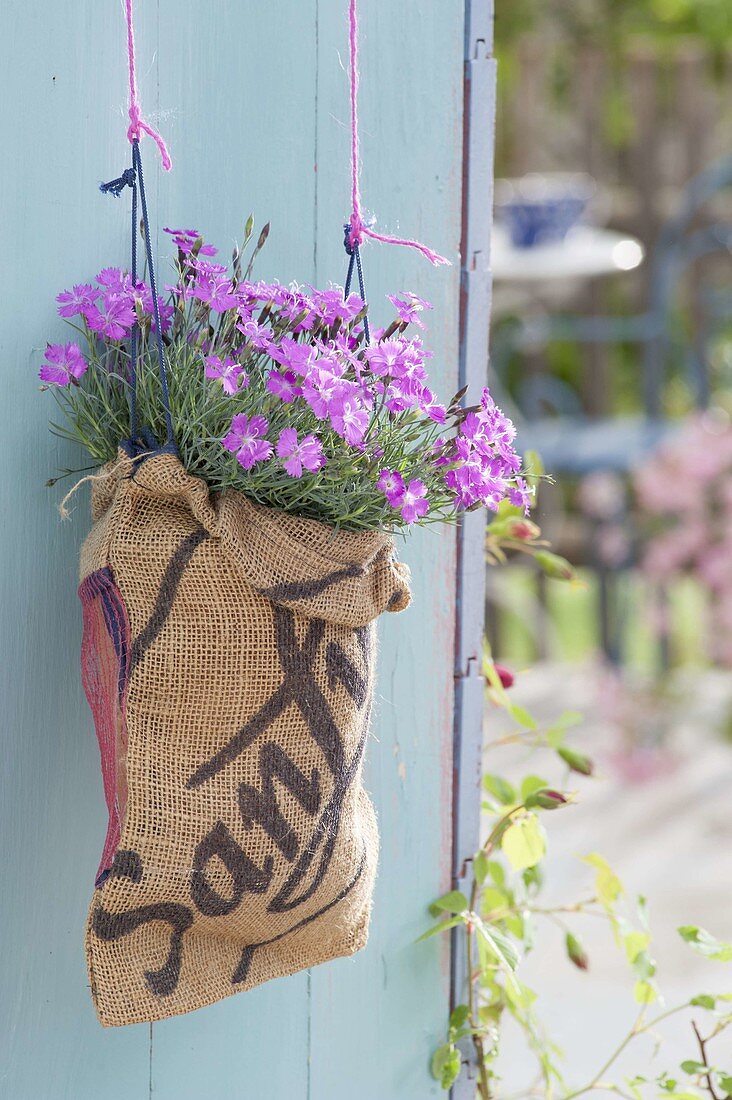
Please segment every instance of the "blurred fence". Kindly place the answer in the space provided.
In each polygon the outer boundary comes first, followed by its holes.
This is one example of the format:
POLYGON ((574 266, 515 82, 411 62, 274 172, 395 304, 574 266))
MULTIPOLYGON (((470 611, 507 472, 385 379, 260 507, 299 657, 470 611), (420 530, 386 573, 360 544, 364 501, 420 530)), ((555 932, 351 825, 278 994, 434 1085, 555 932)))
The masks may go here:
POLYGON ((520 39, 505 62, 498 116, 497 161, 499 176, 516 176, 532 171, 585 170, 610 191, 609 217, 651 245, 663 221, 673 212, 678 191, 702 167, 728 151, 732 145, 732 100, 729 95, 732 55, 715 55, 692 39, 663 47, 653 43, 636 42, 624 47, 622 55, 587 43, 576 46, 541 34, 520 39))

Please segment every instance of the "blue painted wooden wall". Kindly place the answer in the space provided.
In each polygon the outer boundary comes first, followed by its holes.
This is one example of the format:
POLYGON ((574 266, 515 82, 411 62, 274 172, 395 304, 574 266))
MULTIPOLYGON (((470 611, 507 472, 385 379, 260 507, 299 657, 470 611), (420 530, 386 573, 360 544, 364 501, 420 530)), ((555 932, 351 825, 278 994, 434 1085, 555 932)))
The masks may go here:
MULTIPOLYGON (((361 954, 160 1025, 105 1031, 97 1024, 87 991, 82 944, 84 918, 105 826, 96 745, 78 674, 80 618, 75 591, 78 547, 87 527, 86 500, 80 500, 71 522, 62 524, 55 509, 60 493, 43 484, 60 466, 79 464, 79 455, 46 433, 51 397, 38 394, 36 374, 44 341, 62 335, 53 300, 57 291, 127 257, 127 201, 100 196, 97 181, 118 174, 127 160, 122 8, 115 0, 4 0, 0 54, 4 105, 0 117, 0 362, 3 414, 0 423, 2 545, 0 799, 0 1097, 11 1100, 197 1100, 202 1097, 262 1100, 424 1100, 440 1093, 428 1073, 429 1050, 445 1023, 449 963, 439 942, 414 945, 426 919, 425 904, 449 885, 454 583, 454 533, 418 533, 403 550, 415 573, 413 609, 383 624, 378 711, 369 750, 368 781, 381 818, 382 850, 371 941, 361 954)), ((140 90, 143 106, 169 140, 175 171, 162 174, 150 141, 142 145, 156 224, 196 226, 227 253, 250 211, 273 227, 259 270, 262 275, 324 284, 344 277, 341 223, 349 210, 345 0, 138 0, 140 90)), ((385 229, 414 235, 456 260, 460 229, 463 1, 362 0, 364 202, 385 229)), ((436 303, 431 335, 438 388, 447 397, 454 391, 457 376, 458 268, 434 270, 407 250, 368 245, 364 255, 375 323, 386 314, 385 291, 411 288, 436 303)))

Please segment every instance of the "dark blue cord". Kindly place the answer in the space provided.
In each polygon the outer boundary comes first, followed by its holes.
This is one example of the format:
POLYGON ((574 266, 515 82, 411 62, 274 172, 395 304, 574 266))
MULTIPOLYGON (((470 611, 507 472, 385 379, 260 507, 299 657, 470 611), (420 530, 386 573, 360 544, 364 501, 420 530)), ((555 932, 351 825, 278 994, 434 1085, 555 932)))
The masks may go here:
MULTIPOLYGON (((130 381, 129 400, 130 422, 130 440, 135 441, 138 436, 137 413, 137 375, 139 336, 140 330, 136 312, 130 339, 130 381)), ((135 171, 134 167, 126 171, 131 173, 132 180, 130 184, 132 190, 131 213, 131 275, 133 287, 137 284, 137 191, 135 171)))
POLYGON ((156 340, 158 355, 159 369, 166 426, 166 444, 169 449, 175 450, 175 445, 166 368, 158 297, 154 266, 148 213, 141 158, 139 148, 139 141, 135 140, 132 144, 133 153, 132 161, 138 180, 143 220, 144 235, 153 305, 153 311, 156 327, 156 340))
MULTIPOLYGON (((344 226, 344 245, 346 253, 349 257, 349 262, 344 290, 344 299, 347 299, 350 293, 354 269, 354 265, 356 269, 360 296, 366 306, 367 306, 359 244, 350 243, 351 229, 350 222, 344 226)), ((366 311, 363 322, 365 345, 369 345, 371 341, 368 315, 366 311)))
MULTIPOLYGON (((132 188, 131 255, 131 277, 134 288, 137 284, 137 202, 138 186, 142 211, 145 248, 148 265, 156 333, 156 340, 162 396, 166 427, 166 442, 163 449, 169 452, 176 453, 160 314, 152 248, 147 204, 139 145, 136 139, 132 144, 132 165, 117 179, 101 185, 100 191, 118 196, 127 185, 132 188)), ((135 447, 138 436, 137 411, 137 375, 139 344, 139 325, 136 320, 131 330, 130 345, 130 441, 135 447)))

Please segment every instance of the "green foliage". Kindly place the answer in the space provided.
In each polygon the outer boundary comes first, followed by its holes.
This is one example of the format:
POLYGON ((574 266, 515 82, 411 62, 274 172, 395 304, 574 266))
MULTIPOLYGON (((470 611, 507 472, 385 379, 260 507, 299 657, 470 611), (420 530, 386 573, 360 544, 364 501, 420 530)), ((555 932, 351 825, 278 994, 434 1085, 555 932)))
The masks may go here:
MULTIPOLYGON (((591 888, 582 900, 545 907, 540 900, 548 845, 542 815, 572 802, 572 793, 552 786, 551 779, 529 771, 518 784, 493 771, 482 779, 491 821, 487 838, 472 860, 472 875, 461 889, 450 890, 429 908, 435 922, 420 939, 456 931, 464 937, 469 975, 466 1000, 451 1013, 445 1042, 434 1052, 431 1066, 433 1076, 446 1091, 457 1081, 471 1046, 480 1100, 500 1100, 496 1065, 504 1022, 510 1017, 523 1034, 527 1049, 536 1062, 538 1083, 530 1095, 552 1100, 575 1100, 599 1089, 629 1100, 700 1100, 705 1095, 721 1100, 732 1095, 732 1073, 709 1060, 709 1046, 732 1025, 732 995, 697 994, 691 1001, 651 1014, 651 1006, 659 997, 645 897, 639 897, 632 910, 619 877, 601 853, 591 852, 581 858, 592 874, 591 888), (538 1012, 537 993, 521 980, 521 962, 527 954, 540 948, 542 921, 562 926, 568 964, 586 973, 590 968, 589 956, 572 924, 577 915, 591 914, 604 919, 634 982, 630 1028, 594 1077, 572 1091, 564 1083, 564 1056, 544 1029, 538 1012), (668 1016, 689 1013, 694 1045, 676 1070, 612 1080, 611 1074, 619 1058, 638 1036, 649 1034, 668 1016), (703 1013, 703 1026, 691 1013, 703 1013)), ((593 772, 592 760, 567 742, 568 733, 581 717, 566 711, 544 730, 532 716, 512 705, 488 652, 484 664, 489 699, 512 716, 516 729, 495 744, 524 744, 545 754, 549 766, 541 771, 567 767, 584 782, 593 772)), ((678 931, 692 949, 717 962, 732 961, 732 945, 718 940, 702 929, 689 924, 678 931)), ((678 1051, 668 1051, 677 1065, 678 1051)))

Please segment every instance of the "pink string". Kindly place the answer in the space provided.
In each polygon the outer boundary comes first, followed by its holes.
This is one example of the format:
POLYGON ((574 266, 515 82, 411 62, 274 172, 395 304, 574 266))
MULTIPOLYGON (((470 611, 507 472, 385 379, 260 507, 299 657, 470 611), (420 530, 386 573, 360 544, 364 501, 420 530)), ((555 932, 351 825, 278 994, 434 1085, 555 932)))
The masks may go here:
POLYGON ((132 143, 139 140, 141 133, 145 133, 153 139, 160 153, 163 167, 168 172, 172 167, 172 162, 165 142, 161 135, 144 120, 138 100, 135 63, 135 46, 133 20, 133 0, 125 0, 125 5, 127 28, 128 66, 129 72, 129 113, 130 123, 127 133, 128 140, 132 143))
POLYGON ((418 241, 377 233, 364 223, 361 212, 361 200, 359 183, 360 165, 360 147, 358 109, 357 102, 359 83, 358 54, 358 29, 357 0, 349 0, 350 89, 351 125, 351 188, 352 210, 350 225, 349 242, 350 246, 360 245, 365 237, 389 244, 405 246, 416 249, 434 265, 450 264, 449 260, 418 241))

